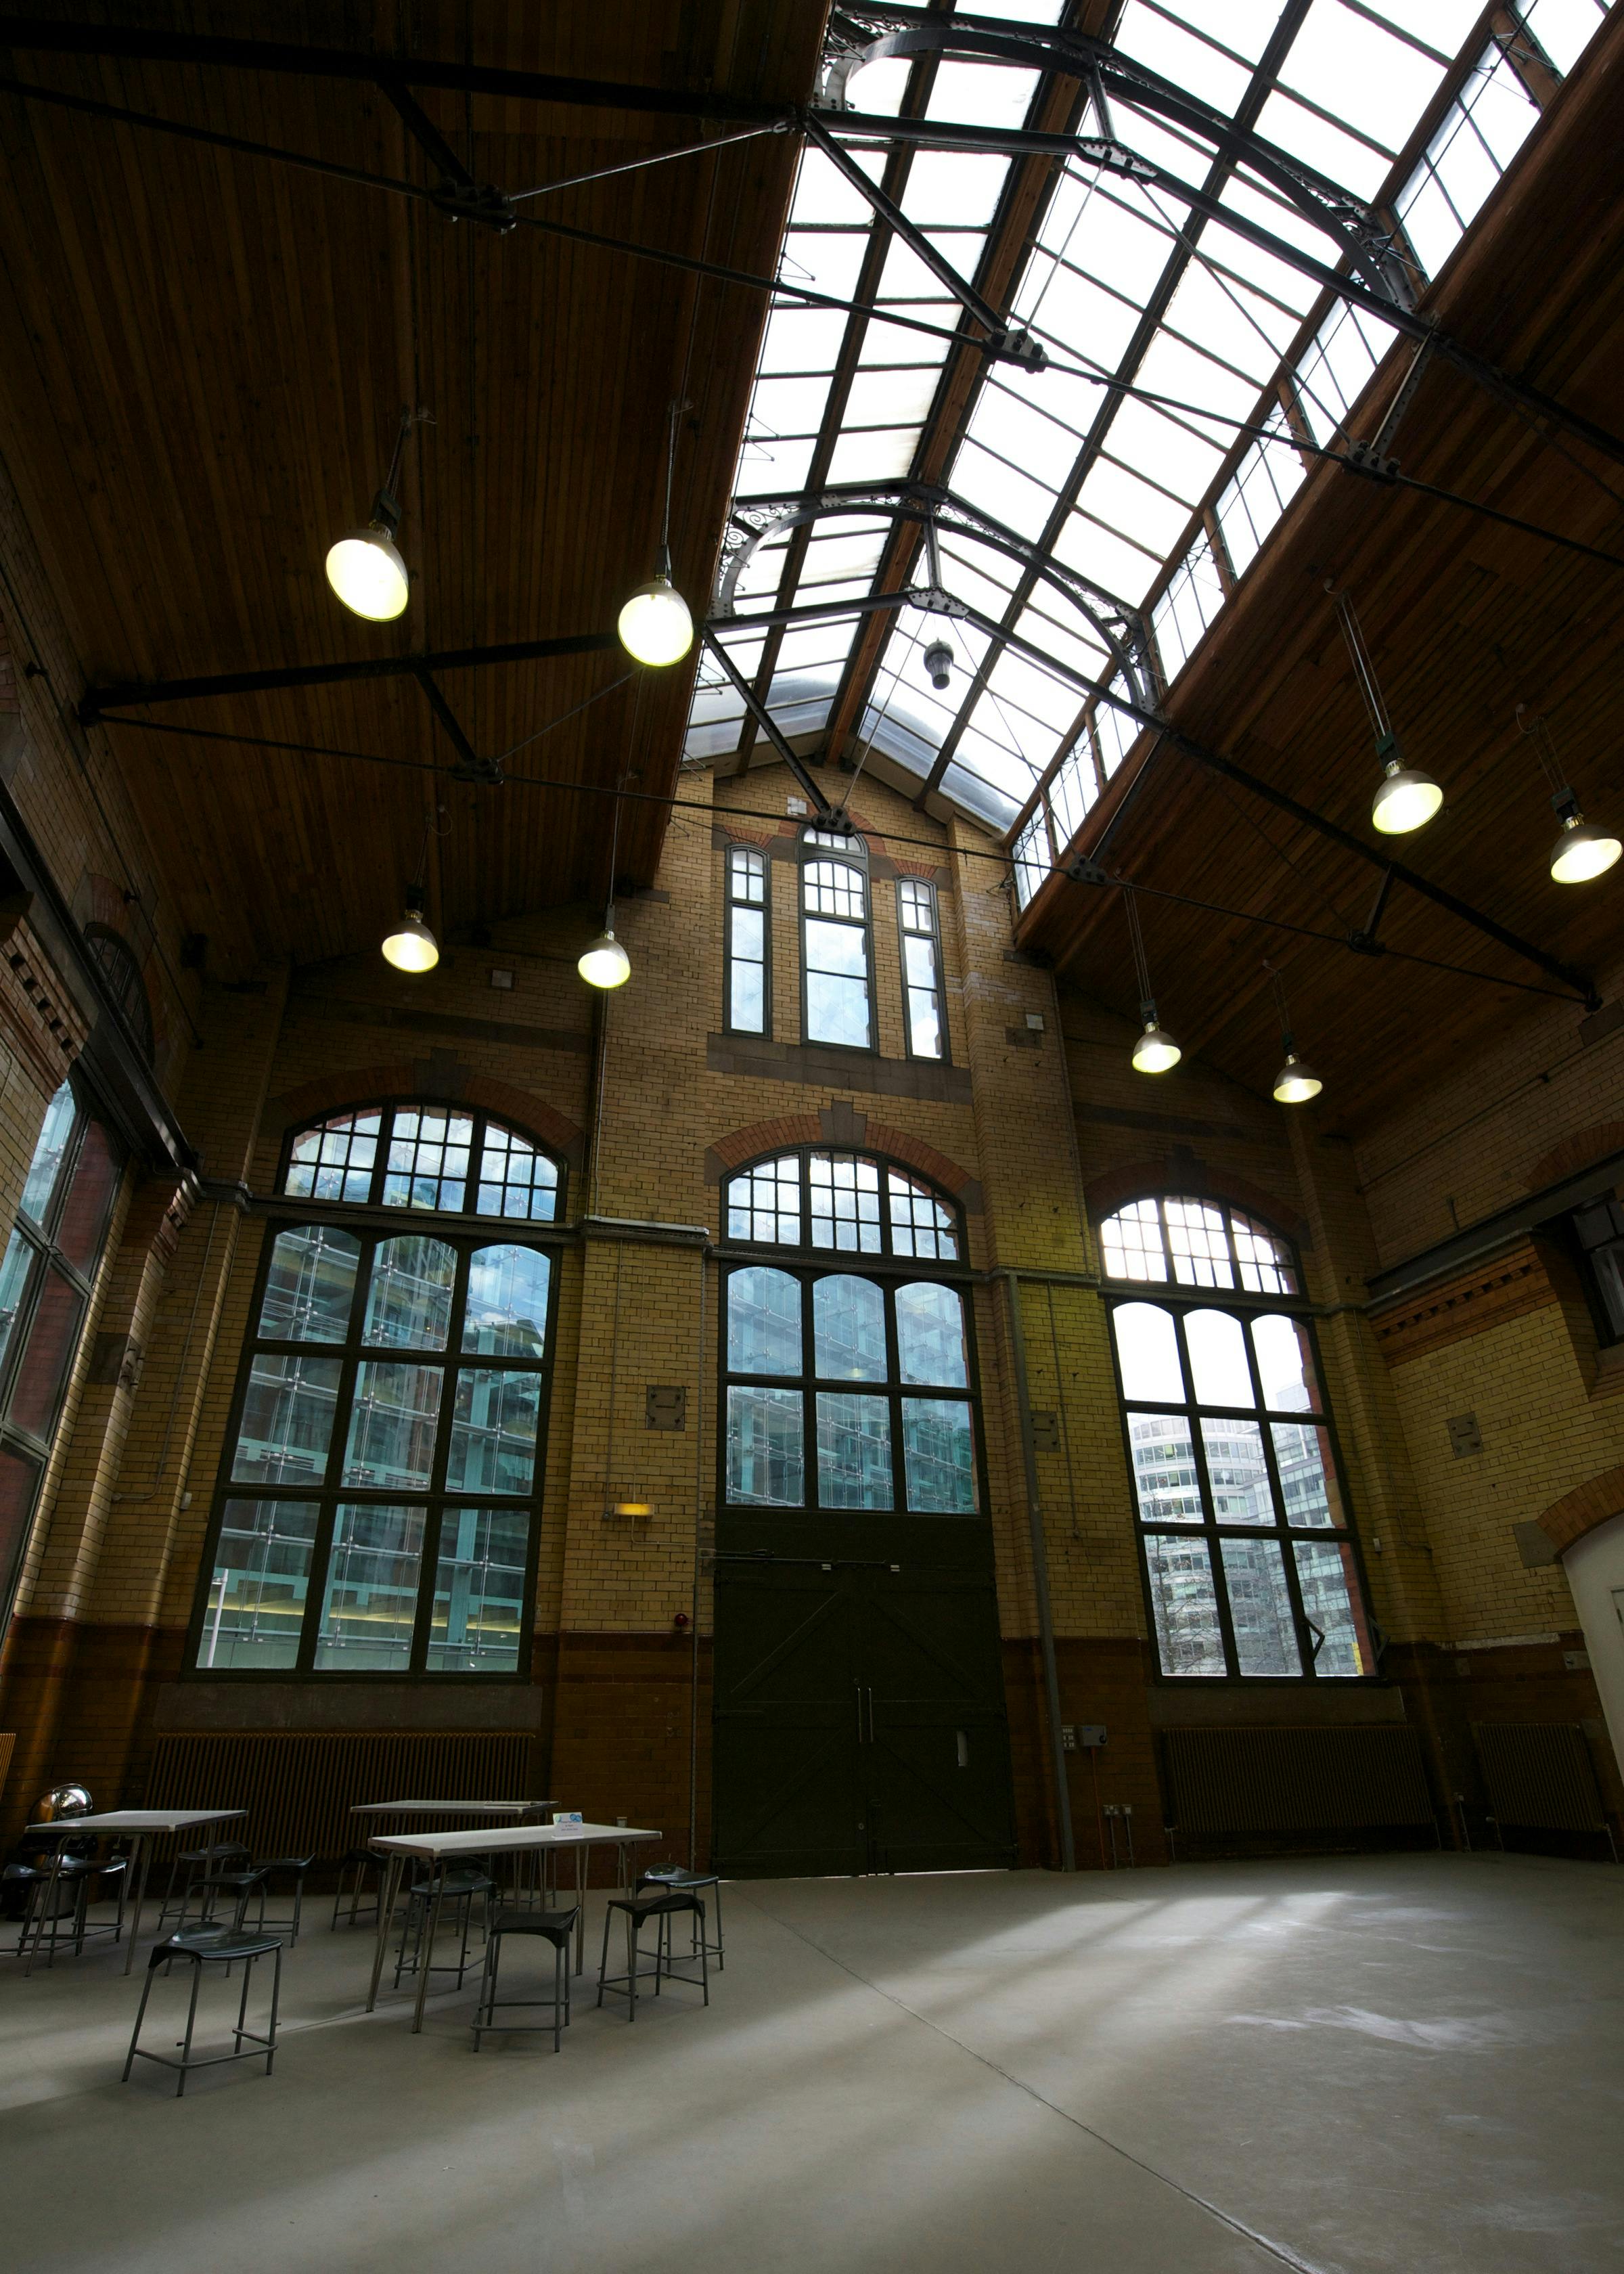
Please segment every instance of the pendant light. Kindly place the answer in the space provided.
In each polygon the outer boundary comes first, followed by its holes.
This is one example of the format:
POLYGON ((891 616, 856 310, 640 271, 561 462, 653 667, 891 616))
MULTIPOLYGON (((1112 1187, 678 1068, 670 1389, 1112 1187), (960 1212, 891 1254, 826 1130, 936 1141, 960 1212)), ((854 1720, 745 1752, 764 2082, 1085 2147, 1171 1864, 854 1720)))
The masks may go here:
POLYGON ((615 938, 613 892, 617 858, 620 787, 617 783, 614 797, 610 873, 610 892, 604 930, 581 953, 577 961, 577 973, 587 984, 604 991, 616 990, 628 980, 631 973, 630 959, 624 946, 615 938))
POLYGON ((433 969, 440 958, 437 940, 427 922, 425 914, 425 877, 428 844, 436 829, 436 818, 445 813, 443 806, 425 825, 417 877, 405 888, 402 915, 385 935, 380 944, 382 955, 395 968, 408 974, 420 975, 433 969))
POLYGON ((405 441, 413 425, 425 414, 403 408, 394 451, 385 479, 374 498, 370 523, 337 539, 328 550, 325 562, 327 578, 335 595, 351 612, 369 621, 389 621, 400 617, 407 606, 410 590, 409 572, 395 541, 401 515, 398 485, 405 441))
POLYGON ((1568 885, 1589 882, 1607 872, 1620 859, 1624 845, 1613 832, 1584 822, 1575 791, 1564 779, 1547 724, 1542 715, 1533 713, 1530 724, 1523 724, 1526 705, 1517 704, 1516 718, 1520 731, 1531 740, 1552 790, 1551 804, 1560 821, 1560 829, 1548 864, 1553 881, 1568 885))
POLYGON ((1335 594, 1335 608, 1375 734, 1377 755, 1384 772, 1372 800, 1372 824, 1378 832, 1386 835, 1408 834, 1422 827, 1434 817, 1443 802, 1442 788, 1425 773, 1407 766, 1386 708, 1355 611, 1346 594, 1335 594))
POLYGON ((1282 977, 1277 970, 1270 973, 1280 1013, 1284 1062, 1274 1080, 1272 1094, 1276 1102, 1288 1105, 1307 1103, 1320 1094, 1325 1085, 1311 1065, 1298 1057, 1290 1027, 1282 977))
POLYGON ((664 508, 658 569, 654 578, 636 590, 622 606, 616 628, 623 647, 634 660, 653 667, 665 667, 680 660, 693 646, 694 627, 688 606, 673 584, 669 541, 672 493, 678 421, 687 404, 674 401, 668 409, 668 438, 664 508))
POLYGON ((1140 997, 1139 1012, 1142 1028, 1131 1057, 1133 1068, 1147 1074, 1159 1074, 1171 1070, 1182 1059, 1182 1048, 1160 1023, 1152 990, 1133 887, 1124 885, 1124 892, 1140 997))

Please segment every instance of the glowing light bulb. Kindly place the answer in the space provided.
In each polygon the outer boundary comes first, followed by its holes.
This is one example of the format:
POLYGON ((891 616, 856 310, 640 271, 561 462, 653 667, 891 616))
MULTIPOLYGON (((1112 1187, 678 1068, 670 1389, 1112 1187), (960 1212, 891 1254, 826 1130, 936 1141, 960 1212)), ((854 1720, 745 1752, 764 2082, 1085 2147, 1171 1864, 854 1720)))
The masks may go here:
POLYGON ((419 974, 433 969, 440 959, 437 942, 424 916, 422 887, 417 885, 409 889, 402 919, 383 937, 381 952, 391 966, 406 973, 419 974))
POLYGON ((1183 1055, 1181 1048, 1154 1017, 1147 1020, 1132 1052, 1132 1062, 1136 1070, 1153 1074, 1168 1072, 1179 1062, 1183 1055))
POLYGON ((1566 817, 1550 861, 1550 876, 1559 883, 1574 884, 1590 881, 1604 874, 1618 862, 1624 848, 1619 838, 1605 830, 1586 824, 1576 809, 1566 817))
POLYGON ((1284 1064, 1275 1078, 1273 1089, 1274 1098, 1283 1104, 1297 1104, 1307 1103, 1322 1092, 1324 1083, 1311 1066, 1297 1058, 1295 1052, 1289 1050, 1284 1064))
POLYGON ((1443 803, 1443 792, 1437 783, 1423 772, 1403 766, 1395 760, 1389 762, 1372 801, 1372 821, 1376 830, 1385 834, 1410 833, 1431 820, 1443 803))
POLYGON ((350 532, 333 544, 325 559, 328 584, 343 605, 368 621, 388 621, 399 617, 408 605, 409 572, 386 524, 377 522, 350 532))
POLYGON ((606 990, 620 987, 629 978, 631 970, 629 956, 610 929, 592 941, 578 958, 577 968, 579 975, 590 986, 606 990))
POLYGON ((620 609, 617 628, 621 644, 635 660, 651 666, 667 666, 678 661, 690 650, 694 636, 692 618, 686 601, 664 574, 636 590, 620 609))

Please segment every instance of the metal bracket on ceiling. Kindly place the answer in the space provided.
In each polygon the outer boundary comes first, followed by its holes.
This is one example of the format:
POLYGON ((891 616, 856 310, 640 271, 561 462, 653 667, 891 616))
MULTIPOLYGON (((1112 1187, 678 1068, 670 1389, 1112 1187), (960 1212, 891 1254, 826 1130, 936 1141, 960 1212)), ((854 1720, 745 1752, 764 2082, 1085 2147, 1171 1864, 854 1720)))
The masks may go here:
POLYGON ((1380 956, 1387 953, 1387 945, 1376 937, 1394 879, 1392 867, 1384 870, 1369 916, 1365 925, 1348 935, 1347 944, 1351 952, 1370 957, 1380 956))
POLYGON ((1065 865, 1063 873, 1073 882, 1101 887, 1116 882, 1101 862, 1088 856, 1081 856, 1065 865))
POLYGON ((381 76, 377 83, 440 177, 430 195, 430 202, 448 221, 473 220, 504 234, 514 230, 517 220, 506 192, 492 183, 478 184, 403 84, 381 76))

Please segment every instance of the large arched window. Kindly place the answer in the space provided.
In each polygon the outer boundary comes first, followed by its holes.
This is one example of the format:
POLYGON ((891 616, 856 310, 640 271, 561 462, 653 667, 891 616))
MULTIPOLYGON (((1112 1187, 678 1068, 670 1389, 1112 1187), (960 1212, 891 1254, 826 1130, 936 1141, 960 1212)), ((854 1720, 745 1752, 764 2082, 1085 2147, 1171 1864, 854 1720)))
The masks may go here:
POLYGON ((793 1510, 892 1510, 935 1516, 974 1516, 980 1506, 974 1405, 974 1380, 964 1291, 939 1270, 961 1253, 956 1211, 922 1183, 890 1164, 860 1156, 808 1151, 763 1162, 731 1179, 726 1195, 728 1241, 802 1252, 807 1261, 732 1259, 725 1265, 723 1495, 728 1505, 793 1510), (831 1266, 839 1253, 914 1260, 919 1275, 831 1266))
POLYGON ((545 1248, 477 1216, 547 1222, 557 1207, 559 1168, 532 1141, 481 1114, 398 1104, 335 1116, 294 1138, 281 1181, 289 1199, 330 1204, 319 1221, 284 1220, 266 1246, 221 1478, 195 1626, 193 1665, 207 1672, 395 1675, 523 1675, 526 1669, 551 1359, 553 1262, 545 1248), (432 1212, 434 1222, 396 1230, 375 1216, 346 1224, 347 1207, 432 1212))
POLYGON ((122 1015, 136 1038, 144 1057, 150 1064, 154 1054, 154 1026, 150 1002, 136 954, 122 936, 109 926, 93 922, 85 926, 85 940, 122 1015))
POLYGON ((1112 1336, 1147 1594, 1162 1675, 1169 1677, 1347 1679, 1375 1675, 1376 1658, 1309 1321, 1297 1306, 1300 1278, 1288 1244, 1239 1210, 1201 1199, 1167 1197, 1133 1202, 1100 1227, 1107 1281, 1162 1283, 1165 1294, 1124 1293, 1110 1299, 1112 1336), (1214 1304, 1210 1291, 1227 1291, 1230 1300, 1214 1304))
POLYGON ((291 1137, 278 1189, 292 1198, 468 1214, 544 1223, 556 1219, 560 1198, 559 1164, 530 1141, 491 1117, 459 1108, 402 1104, 368 1106, 312 1124, 291 1137))
POLYGON ((873 1048, 875 1029, 867 850, 861 839, 810 828, 803 835, 801 869, 803 1024, 804 1041, 866 1050, 873 1048))
POLYGON ((121 1158, 108 1131, 89 1114, 67 1081, 50 1100, 33 1154, 17 1216, 0 1263, 0 1632, 3 1628, 86 1319, 120 1176, 121 1158))

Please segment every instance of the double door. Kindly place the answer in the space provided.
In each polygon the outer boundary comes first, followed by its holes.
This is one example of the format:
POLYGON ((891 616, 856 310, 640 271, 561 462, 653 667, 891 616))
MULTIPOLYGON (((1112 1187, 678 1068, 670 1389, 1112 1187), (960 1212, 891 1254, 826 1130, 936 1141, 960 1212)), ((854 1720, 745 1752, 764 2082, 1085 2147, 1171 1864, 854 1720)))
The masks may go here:
POLYGON ((1006 1865, 1013 1861, 1009 1753, 995 1596, 989 1573, 859 1558, 840 1561, 744 1553, 718 1556, 716 1570, 713 1854, 718 1868, 740 1877, 901 1871, 1006 1865))

